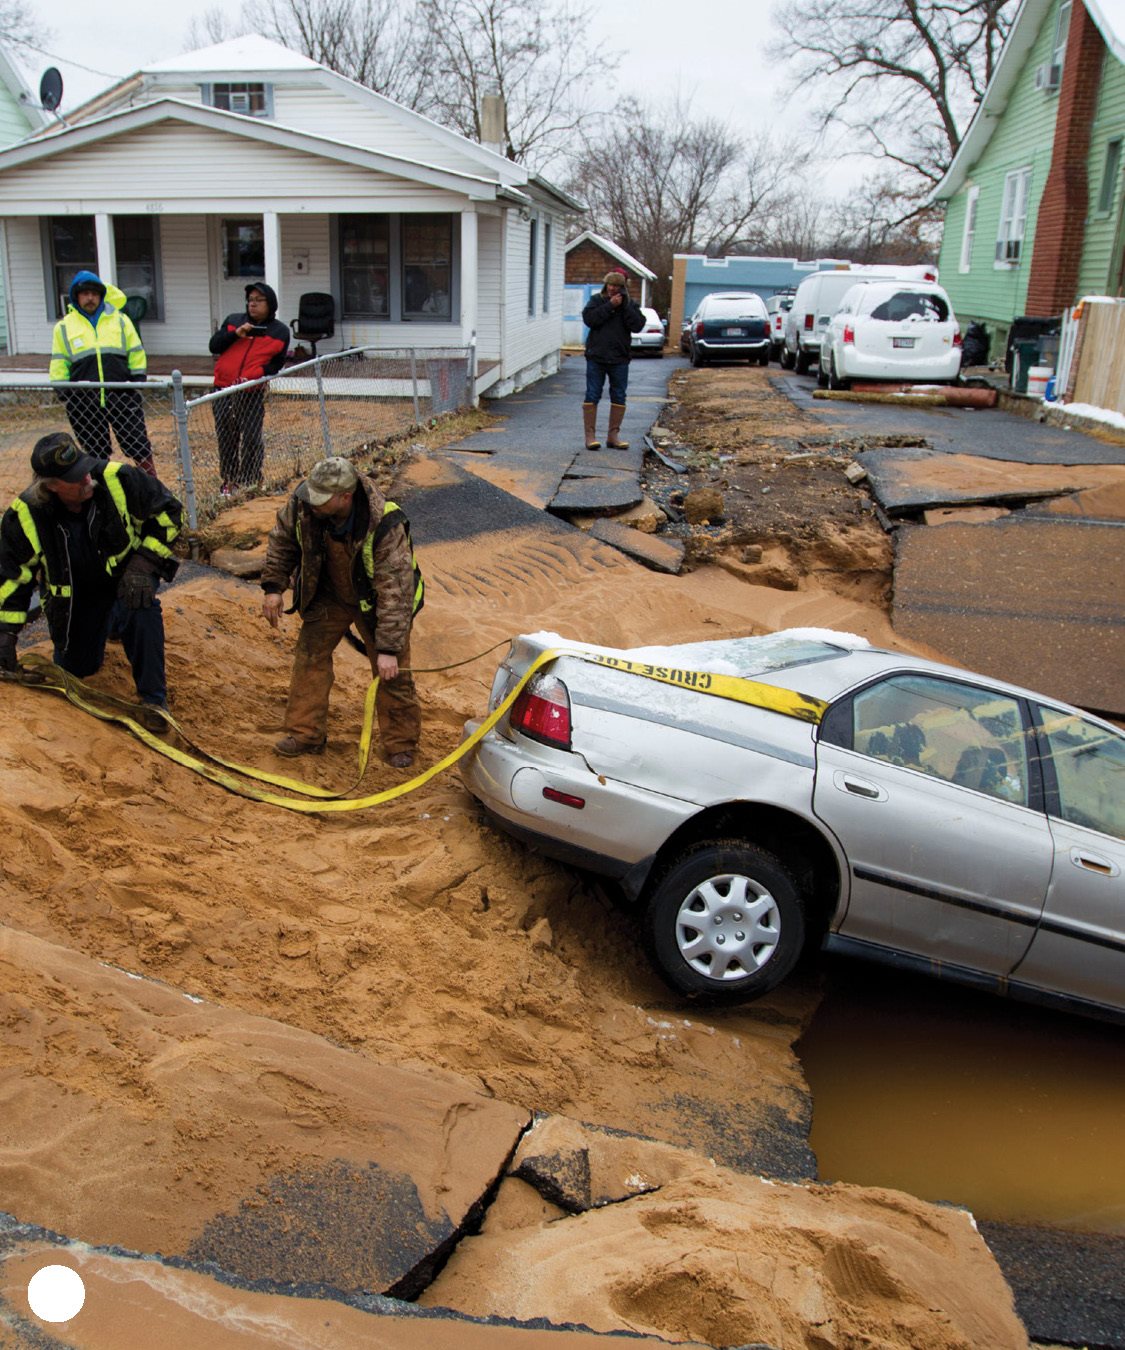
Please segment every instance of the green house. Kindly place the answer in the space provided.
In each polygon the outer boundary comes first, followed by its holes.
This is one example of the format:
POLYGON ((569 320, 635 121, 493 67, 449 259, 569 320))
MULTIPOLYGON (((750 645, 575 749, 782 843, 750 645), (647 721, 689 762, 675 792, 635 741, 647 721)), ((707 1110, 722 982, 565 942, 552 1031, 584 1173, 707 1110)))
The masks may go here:
MULTIPOLYGON (((47 123, 47 117, 27 87, 20 73, 2 46, 0 46, 0 148, 17 143, 47 123)), ((7 302, 3 287, 2 270, 0 268, 0 349, 6 349, 8 332, 7 302)))
POLYGON ((1056 317, 1084 295, 1122 295, 1125 282, 1125 193, 1122 186, 1125 133, 1125 9, 1120 0, 1023 0, 987 91, 946 174, 930 200, 947 204, 939 273, 964 329, 973 320, 983 321, 992 337, 992 358, 1003 352, 1010 324, 1017 316, 1056 317))

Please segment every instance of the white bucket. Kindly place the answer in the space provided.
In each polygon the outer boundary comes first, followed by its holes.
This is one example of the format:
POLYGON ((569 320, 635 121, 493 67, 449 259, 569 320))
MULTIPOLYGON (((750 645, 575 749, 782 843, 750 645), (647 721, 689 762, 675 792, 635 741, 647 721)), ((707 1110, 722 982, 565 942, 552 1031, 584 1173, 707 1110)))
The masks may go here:
POLYGON ((1047 383, 1054 374, 1053 367, 1036 366, 1030 368, 1028 373, 1027 392, 1028 396, 1041 398, 1045 396, 1047 383))

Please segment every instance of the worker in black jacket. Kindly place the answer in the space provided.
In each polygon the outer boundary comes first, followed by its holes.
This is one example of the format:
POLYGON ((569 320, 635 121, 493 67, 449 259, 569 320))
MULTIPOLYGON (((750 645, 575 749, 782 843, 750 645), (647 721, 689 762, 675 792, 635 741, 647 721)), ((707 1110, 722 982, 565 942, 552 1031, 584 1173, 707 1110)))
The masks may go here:
POLYGON ((586 343, 586 391, 583 405, 585 444, 588 451, 601 449, 595 430, 597 408, 607 377, 609 382, 611 408, 606 446, 615 449, 628 449, 628 443, 619 440, 619 431, 625 414, 629 364, 632 352, 631 335, 643 329, 645 321, 642 311, 628 293, 626 275, 619 270, 605 274, 603 289, 591 298, 583 310, 583 322, 589 330, 586 343))
POLYGON ((101 460, 83 453, 69 434, 56 431, 38 440, 30 458, 35 481, 11 503, 0 519, 0 671, 17 671, 16 637, 28 620, 35 585, 39 586, 57 665, 80 678, 97 672, 103 664, 107 639, 120 636, 141 702, 163 708, 167 706, 163 622, 157 590, 160 580, 172 580, 178 565, 171 552, 182 525, 182 505, 158 479, 131 465, 101 460))

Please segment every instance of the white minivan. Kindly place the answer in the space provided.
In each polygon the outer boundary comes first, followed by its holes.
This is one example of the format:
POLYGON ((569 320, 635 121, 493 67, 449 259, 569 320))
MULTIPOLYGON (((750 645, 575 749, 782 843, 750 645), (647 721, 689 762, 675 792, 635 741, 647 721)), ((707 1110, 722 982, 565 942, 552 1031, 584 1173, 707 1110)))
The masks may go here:
POLYGON ((838 308, 845 294, 855 285, 865 281, 890 280, 937 282, 939 272, 935 266, 850 265, 845 267, 813 273, 798 284, 792 307, 785 319, 781 365, 787 369, 795 368, 800 375, 806 373, 813 362, 819 361, 822 338, 832 316, 838 308))

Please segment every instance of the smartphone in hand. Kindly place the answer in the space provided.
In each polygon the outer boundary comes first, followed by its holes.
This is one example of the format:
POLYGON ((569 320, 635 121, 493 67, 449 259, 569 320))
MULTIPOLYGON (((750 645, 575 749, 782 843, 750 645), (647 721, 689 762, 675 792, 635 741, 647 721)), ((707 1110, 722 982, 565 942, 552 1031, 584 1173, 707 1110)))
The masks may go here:
POLYGON ((269 331, 267 325, 250 325, 249 330, 249 334, 252 336, 257 336, 266 335, 269 331))

